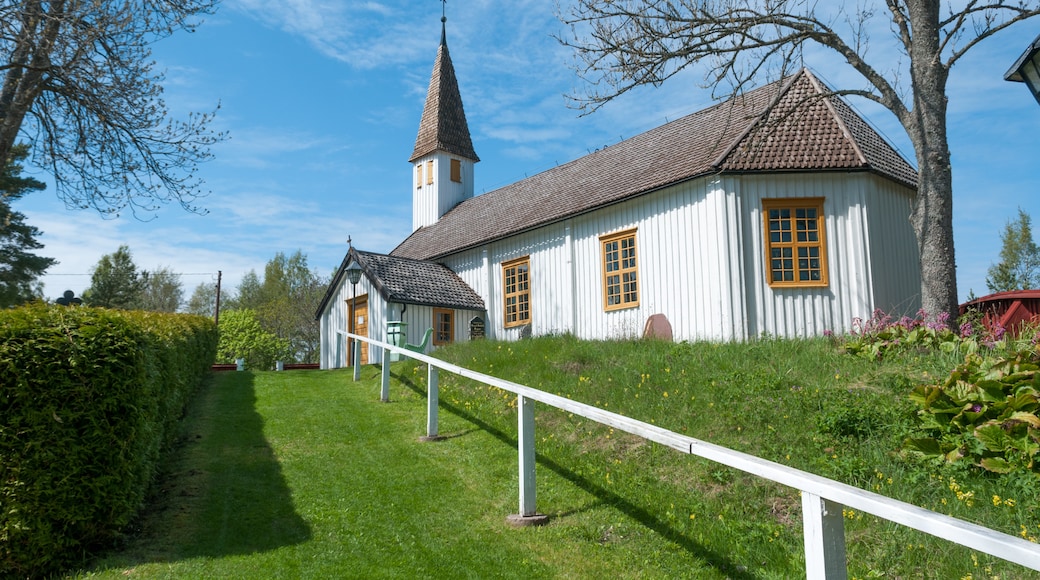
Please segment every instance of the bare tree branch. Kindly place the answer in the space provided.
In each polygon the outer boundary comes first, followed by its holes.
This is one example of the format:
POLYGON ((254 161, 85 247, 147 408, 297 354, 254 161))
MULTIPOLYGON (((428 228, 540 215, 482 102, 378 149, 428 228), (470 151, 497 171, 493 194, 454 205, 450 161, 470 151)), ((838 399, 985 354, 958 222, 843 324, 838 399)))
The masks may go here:
POLYGON ((71 208, 93 208, 105 216, 114 216, 127 207, 136 215, 152 213, 165 203, 175 202, 190 211, 202 211, 196 204, 202 182, 197 173, 198 165, 211 158, 210 146, 227 138, 208 129, 214 113, 191 114, 184 120, 172 120, 162 96, 164 75, 154 68, 149 45, 179 30, 194 30, 201 17, 214 11, 218 0, 50 0, 0 0, 0 67, 4 74, 0 97, 0 159, 4 159, 16 139, 27 140, 32 147, 34 164, 48 168, 55 178, 58 196, 71 208))
POLYGON ((922 256, 922 303, 932 316, 944 311, 956 315, 957 300, 952 229, 952 175, 946 127, 946 88, 950 67, 977 44, 1012 25, 1040 14, 1040 0, 970 0, 957 4, 935 0, 861 0, 851 9, 842 4, 812 0, 573 0, 566 9, 557 7, 561 20, 569 26, 570 35, 557 39, 574 50, 576 74, 587 83, 583 94, 571 96, 573 104, 586 115, 639 86, 657 86, 682 71, 697 66, 716 97, 736 95, 766 79, 782 78, 804 63, 810 46, 839 57, 867 84, 833 88, 833 94, 859 96, 880 104, 894 113, 913 143, 919 171, 919 188, 911 220, 922 256), (870 57, 870 25, 882 10, 888 13, 897 51, 908 58, 909 90, 900 93, 903 62, 870 57))

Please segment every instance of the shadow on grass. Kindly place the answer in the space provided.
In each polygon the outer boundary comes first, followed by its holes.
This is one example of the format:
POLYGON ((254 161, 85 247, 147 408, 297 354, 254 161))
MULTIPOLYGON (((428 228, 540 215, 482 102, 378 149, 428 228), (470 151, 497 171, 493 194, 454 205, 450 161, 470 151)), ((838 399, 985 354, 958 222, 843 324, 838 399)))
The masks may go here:
MULTIPOLYGON (((572 470, 550 459, 536 454, 536 463, 547 468, 568 481, 599 499, 598 503, 610 505, 660 535, 667 540, 681 547, 694 557, 725 573, 732 579, 750 580, 757 577, 731 559, 693 540, 674 528, 666 521, 655 516, 643 507, 616 493, 596 484, 572 470)), ((439 401, 439 407, 475 425, 513 448, 517 448, 518 442, 515 436, 505 432, 486 422, 465 409, 447 402, 442 397, 439 401)), ((397 374, 391 373, 392 377, 417 394, 426 397, 428 392, 402 373, 397 374)), ((591 505, 580 509, 570 510, 551 517, 555 519, 590 509, 591 505)))
POLYGON ((256 410, 256 395, 251 371, 216 374, 199 392, 183 422, 181 436, 171 455, 151 500, 139 522, 139 528, 123 550, 107 556, 99 563, 105 567, 130 566, 152 562, 168 562, 199 557, 220 557, 261 552, 306 542, 311 536, 309 525, 295 511, 290 491, 277 459, 263 434, 263 420, 256 410))

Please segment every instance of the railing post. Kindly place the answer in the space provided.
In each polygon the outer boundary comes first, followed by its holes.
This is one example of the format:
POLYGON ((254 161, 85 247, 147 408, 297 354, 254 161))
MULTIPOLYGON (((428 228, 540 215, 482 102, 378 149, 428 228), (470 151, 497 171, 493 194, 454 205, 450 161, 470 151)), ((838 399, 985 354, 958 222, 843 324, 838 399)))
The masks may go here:
POLYGON ((534 401, 518 394, 517 398, 518 418, 519 494, 519 514, 509 516, 506 521, 516 526, 542 525, 548 521, 547 516, 536 513, 536 474, 534 401))
POLYGON ((803 524, 807 580, 846 580, 847 574, 843 513, 841 505, 803 490, 802 494, 803 524))
POLYGON ((382 353, 382 370, 381 389, 380 400, 383 402, 389 402, 390 363, 390 357, 391 353, 389 348, 383 348, 382 353))
POLYGON ((438 369, 432 365, 428 365, 428 377, 427 381, 428 389, 427 412, 427 435, 422 440, 430 441, 439 439, 438 413, 439 399, 438 374, 438 369))
POLYGON ((353 380, 356 382, 360 380, 360 359, 361 339, 354 339, 354 348, 351 350, 353 371, 353 380))

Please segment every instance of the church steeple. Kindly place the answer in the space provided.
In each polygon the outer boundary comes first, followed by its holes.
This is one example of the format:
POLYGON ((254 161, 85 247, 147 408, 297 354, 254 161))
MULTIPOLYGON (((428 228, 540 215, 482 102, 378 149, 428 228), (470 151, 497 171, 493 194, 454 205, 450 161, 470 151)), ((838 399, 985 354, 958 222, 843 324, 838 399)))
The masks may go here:
POLYGON ((455 73, 446 42, 445 25, 446 18, 442 17, 442 33, 415 145, 410 162, 438 150, 462 156, 475 162, 480 161, 474 150, 455 73))
POLYGON ((455 205, 473 196, 473 165, 480 160, 473 146, 454 69, 446 42, 446 17, 442 16, 442 33, 414 148, 409 160, 415 171, 415 193, 413 199, 413 229, 432 224, 455 205))

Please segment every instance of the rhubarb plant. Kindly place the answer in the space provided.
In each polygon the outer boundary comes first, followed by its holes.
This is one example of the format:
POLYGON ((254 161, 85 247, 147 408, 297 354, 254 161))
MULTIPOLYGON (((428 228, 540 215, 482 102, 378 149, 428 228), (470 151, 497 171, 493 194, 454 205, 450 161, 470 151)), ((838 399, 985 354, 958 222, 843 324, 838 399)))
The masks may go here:
POLYGON ((968 355, 964 363, 958 366, 942 384, 920 385, 912 391, 910 398, 921 407, 918 413, 925 436, 906 439, 903 452, 952 462, 967 460, 991 472, 1002 473, 1025 470, 1040 474, 1040 418, 1037 414, 1040 407, 1040 350, 1033 346, 1000 358, 985 358, 975 354, 968 355))

